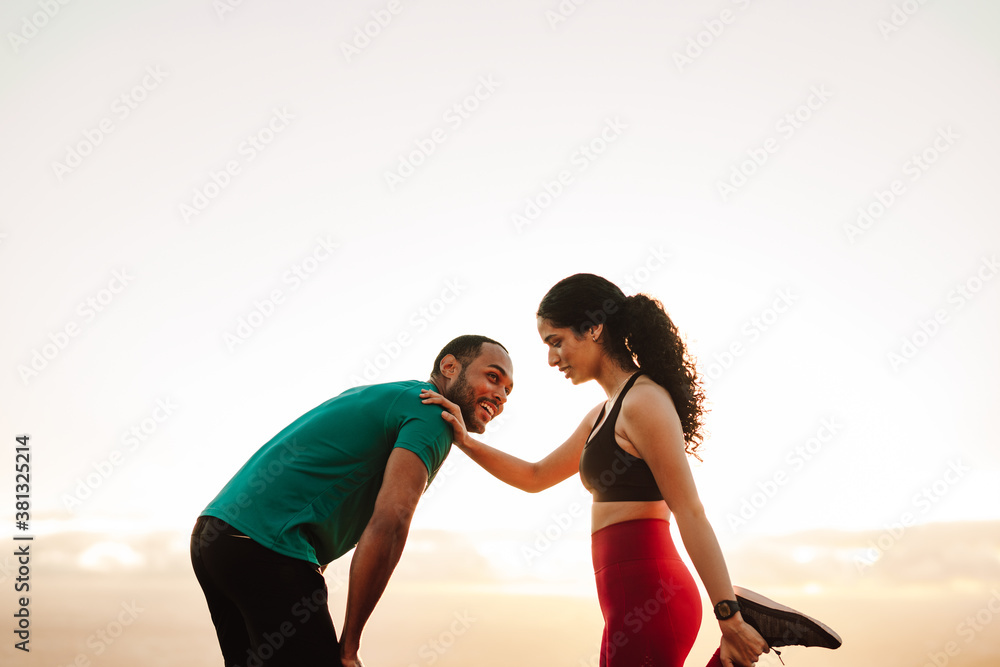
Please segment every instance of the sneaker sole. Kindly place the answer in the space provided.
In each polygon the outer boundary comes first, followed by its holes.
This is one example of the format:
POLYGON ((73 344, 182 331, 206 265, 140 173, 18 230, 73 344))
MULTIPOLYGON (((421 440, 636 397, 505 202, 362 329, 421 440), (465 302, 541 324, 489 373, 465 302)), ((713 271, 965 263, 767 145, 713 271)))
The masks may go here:
POLYGON ((738 601, 746 600, 761 607, 780 612, 778 615, 801 623, 805 621, 806 625, 813 625, 815 630, 830 637, 832 646, 822 645, 823 647, 835 649, 842 645, 841 637, 831 628, 820 621, 809 616, 799 611, 781 604, 753 591, 734 585, 734 591, 737 595, 738 601))

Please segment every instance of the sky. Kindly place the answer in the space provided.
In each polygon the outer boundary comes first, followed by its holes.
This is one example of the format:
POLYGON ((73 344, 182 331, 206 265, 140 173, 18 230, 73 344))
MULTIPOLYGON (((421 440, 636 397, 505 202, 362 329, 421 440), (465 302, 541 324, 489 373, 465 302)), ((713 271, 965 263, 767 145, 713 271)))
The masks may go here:
MULTIPOLYGON (((548 366, 533 314, 545 290, 567 274, 590 272, 661 300, 699 362, 711 408, 701 462, 692 461, 700 494, 721 542, 814 529, 862 531, 915 523, 1000 519, 999 417, 1000 241, 996 179, 1000 8, 985 0, 944 3, 739 1, 688 4, 528 1, 484 5, 441 1, 340 3, 205 0, 135 3, 105 0, 63 4, 14 0, 0 8, 0 145, 4 206, 0 213, 1 431, 13 467, 15 436, 30 434, 32 531, 184 529, 251 453, 299 415, 356 383, 426 378, 438 349, 457 334, 480 333, 501 340, 512 354, 516 388, 486 441, 536 461, 564 440, 603 395, 595 383, 576 388, 548 366)), ((506 488, 455 450, 418 509, 414 526, 495 538, 510 531, 587 535, 589 499, 576 477, 535 496, 506 488)), ((11 473, 0 480, 0 497, 13 498, 11 473)))

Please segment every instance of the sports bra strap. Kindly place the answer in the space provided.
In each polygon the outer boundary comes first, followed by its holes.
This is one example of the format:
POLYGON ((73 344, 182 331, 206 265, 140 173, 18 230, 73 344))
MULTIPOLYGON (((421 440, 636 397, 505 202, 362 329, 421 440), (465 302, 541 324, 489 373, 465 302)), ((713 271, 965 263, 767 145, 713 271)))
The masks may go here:
POLYGON ((602 423, 602 418, 605 413, 606 405, 603 406, 587 439, 589 441, 600 424, 616 419, 620 411, 624 396, 629 390, 639 376, 644 372, 640 369, 633 374, 626 382, 615 402, 606 420, 602 423))

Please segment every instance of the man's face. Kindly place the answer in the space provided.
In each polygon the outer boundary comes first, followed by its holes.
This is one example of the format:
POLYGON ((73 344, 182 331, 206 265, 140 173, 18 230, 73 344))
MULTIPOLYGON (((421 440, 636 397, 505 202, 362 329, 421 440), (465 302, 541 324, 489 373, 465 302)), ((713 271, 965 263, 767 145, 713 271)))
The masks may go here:
POLYGON ((512 363, 506 352, 500 346, 490 343, 483 343, 479 356, 462 369, 446 396, 460 407, 468 431, 474 433, 483 433, 487 423, 502 413, 507 397, 513 388, 512 363))

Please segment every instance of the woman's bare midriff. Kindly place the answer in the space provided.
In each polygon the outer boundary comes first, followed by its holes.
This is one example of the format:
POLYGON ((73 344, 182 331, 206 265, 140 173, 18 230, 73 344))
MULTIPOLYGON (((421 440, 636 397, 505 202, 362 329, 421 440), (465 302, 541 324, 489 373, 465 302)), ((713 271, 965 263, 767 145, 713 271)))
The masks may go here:
POLYGON ((670 517, 670 511, 665 501, 631 501, 627 502, 592 502, 592 533, 612 524, 637 519, 663 519, 669 521, 670 517))

